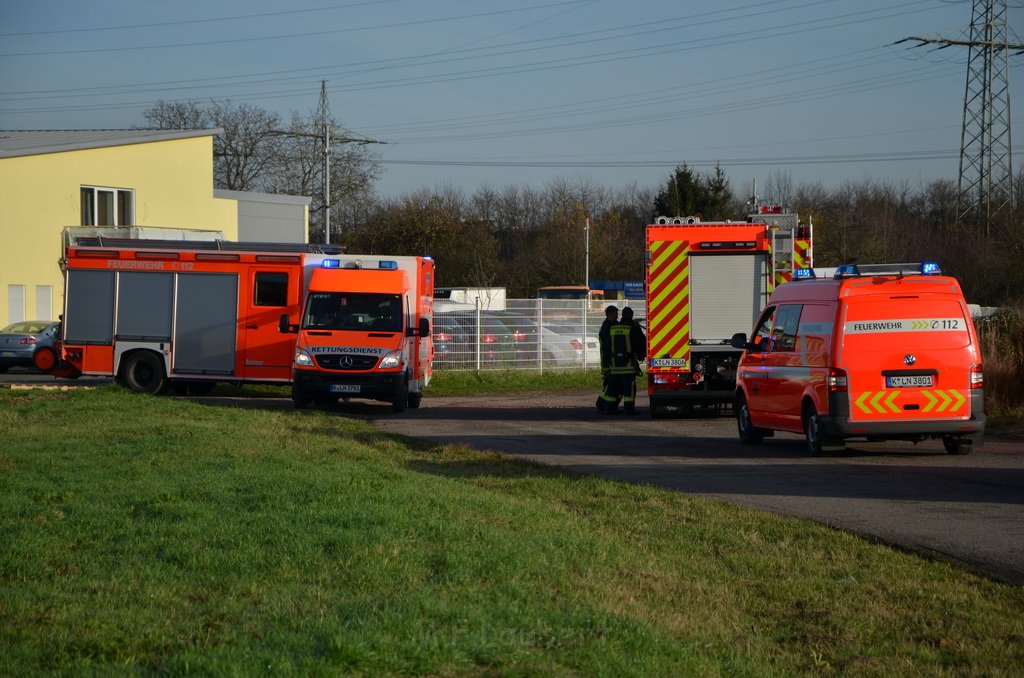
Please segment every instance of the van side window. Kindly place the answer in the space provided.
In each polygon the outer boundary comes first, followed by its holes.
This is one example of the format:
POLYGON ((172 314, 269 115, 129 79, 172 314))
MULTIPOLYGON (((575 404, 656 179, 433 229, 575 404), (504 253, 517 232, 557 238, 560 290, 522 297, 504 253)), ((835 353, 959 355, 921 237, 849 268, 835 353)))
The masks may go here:
POLYGON ((790 304, 778 307, 772 332, 773 342, 773 351, 792 351, 796 348, 797 333, 802 306, 797 304, 790 304))
POLYGON ((763 312, 760 320, 754 331, 750 341, 754 345, 757 352, 768 352, 772 351, 772 326, 776 309, 773 307, 768 307, 763 312))

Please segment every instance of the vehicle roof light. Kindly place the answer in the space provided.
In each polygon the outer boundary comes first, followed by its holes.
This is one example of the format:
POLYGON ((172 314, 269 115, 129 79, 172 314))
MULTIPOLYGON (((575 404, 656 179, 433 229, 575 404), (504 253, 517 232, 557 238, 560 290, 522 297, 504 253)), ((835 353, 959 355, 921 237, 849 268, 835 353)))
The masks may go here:
POLYGON ((941 269, 938 263, 933 261, 925 261, 921 263, 921 273, 925 275, 941 275, 941 269))
POLYGON ((794 279, 796 280, 809 279, 813 279, 817 277, 813 268, 799 268, 794 271, 794 279))
POLYGON ((859 276, 860 272, 858 268, 855 264, 845 264, 838 267, 835 272, 834 277, 837 278, 859 276))
POLYGON ((338 259, 324 259, 321 264, 322 268, 340 268, 342 262, 338 259))
POLYGON ((391 260, 380 260, 378 263, 378 268, 382 270, 397 270, 398 266, 397 261, 391 260))

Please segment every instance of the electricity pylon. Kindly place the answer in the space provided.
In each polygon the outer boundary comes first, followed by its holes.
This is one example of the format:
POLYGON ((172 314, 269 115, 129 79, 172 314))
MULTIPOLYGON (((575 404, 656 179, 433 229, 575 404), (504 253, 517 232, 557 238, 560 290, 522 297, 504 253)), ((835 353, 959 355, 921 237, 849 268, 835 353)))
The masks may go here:
POLYGON ((912 36, 900 41, 913 40, 920 45, 931 44, 941 49, 952 46, 968 46, 968 63, 963 112, 958 187, 957 223, 964 222, 973 216, 984 229, 986 237, 990 236, 992 220, 1002 212, 1011 208, 1013 203, 1010 104, 1008 71, 1010 50, 1024 50, 1024 45, 1008 44, 1007 0, 974 0, 969 36, 966 40, 912 36))

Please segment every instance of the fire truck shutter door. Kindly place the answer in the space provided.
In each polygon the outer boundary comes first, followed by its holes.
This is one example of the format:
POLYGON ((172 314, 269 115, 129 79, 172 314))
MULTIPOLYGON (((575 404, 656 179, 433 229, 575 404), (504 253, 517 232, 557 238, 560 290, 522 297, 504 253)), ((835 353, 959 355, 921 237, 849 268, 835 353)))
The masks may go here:
POLYGON ((691 339, 704 342, 728 342, 734 333, 743 332, 754 324, 761 309, 764 292, 766 257, 763 253, 696 256, 691 257, 691 339))
POLYGON ((65 336, 67 344, 94 344, 111 345, 113 338, 114 292, 115 272, 102 270, 80 270, 74 269, 68 271, 65 325, 65 336))
POLYGON ((169 341, 171 337, 172 299, 173 273, 141 272, 121 272, 119 276, 118 291, 118 316, 116 334, 118 341, 169 341))
POLYGON ((238 277, 232 274, 184 273, 178 275, 177 288, 177 312, 172 370, 176 372, 219 374, 232 374, 234 370, 236 345, 238 277))

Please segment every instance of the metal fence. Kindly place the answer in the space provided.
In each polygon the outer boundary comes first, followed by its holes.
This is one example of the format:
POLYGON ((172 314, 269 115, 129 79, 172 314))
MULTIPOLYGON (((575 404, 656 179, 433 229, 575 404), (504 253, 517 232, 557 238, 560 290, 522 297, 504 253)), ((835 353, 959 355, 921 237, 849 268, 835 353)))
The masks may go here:
POLYGON ((613 304, 621 308, 627 305, 633 308, 635 320, 645 321, 646 312, 644 300, 613 300, 609 301, 528 299, 524 300, 506 300, 492 308, 445 302, 435 302, 433 336, 435 355, 434 368, 438 370, 563 370, 595 368, 600 364, 598 333, 606 305, 613 304))

